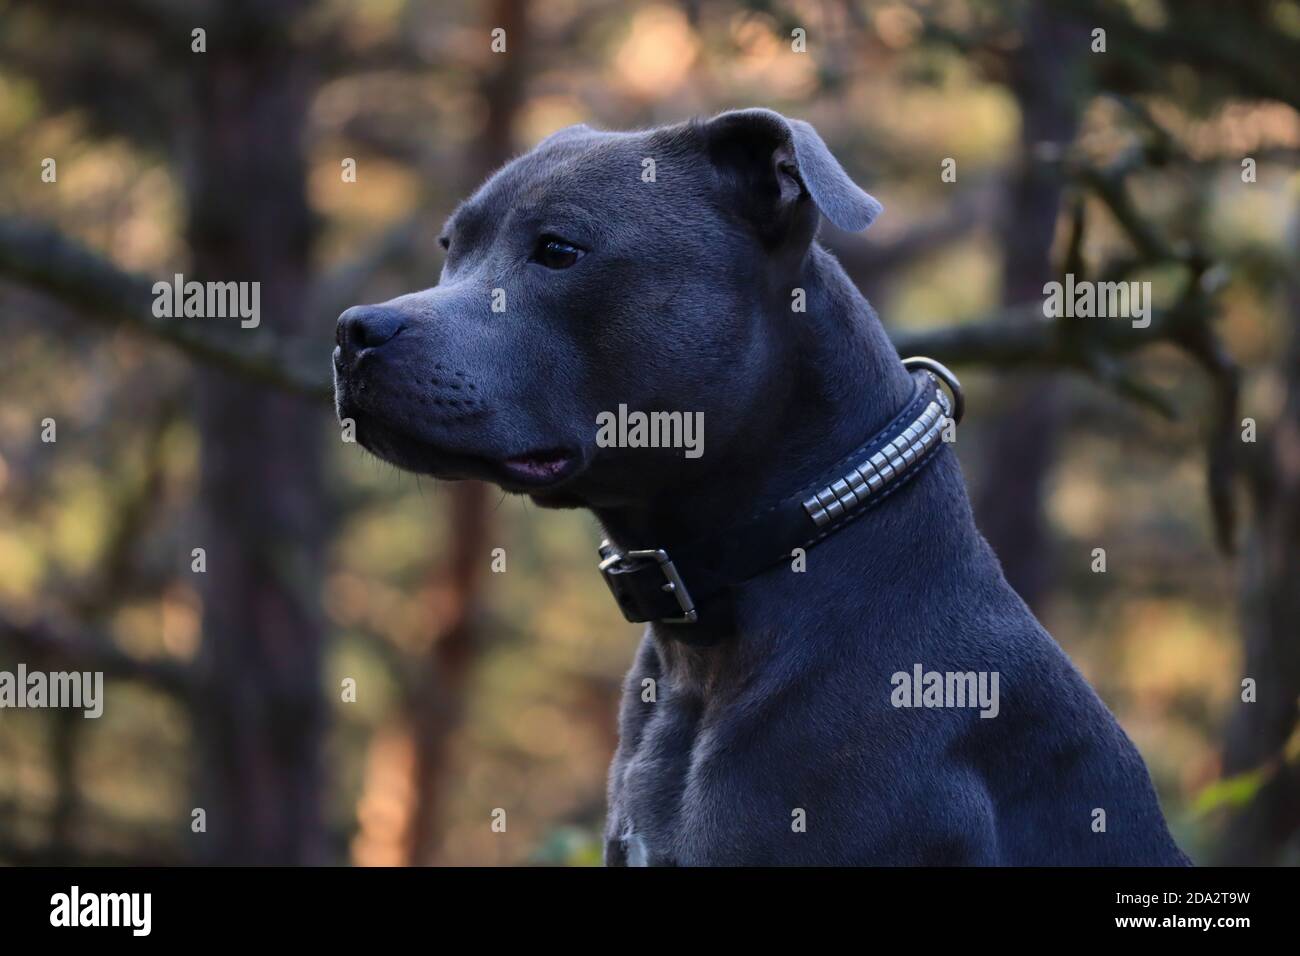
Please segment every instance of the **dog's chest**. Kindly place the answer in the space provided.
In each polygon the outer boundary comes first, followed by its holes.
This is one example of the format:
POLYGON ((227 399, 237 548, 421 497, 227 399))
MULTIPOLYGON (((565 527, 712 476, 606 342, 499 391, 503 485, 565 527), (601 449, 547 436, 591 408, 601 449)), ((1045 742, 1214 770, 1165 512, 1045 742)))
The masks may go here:
POLYGON ((633 866, 661 866, 678 864, 677 848, 681 845, 684 827, 688 826, 680 806, 680 797, 683 787, 683 774, 665 765, 662 754, 636 753, 622 767, 611 805, 609 861, 618 865, 633 866))
POLYGON ((631 867, 645 867, 650 865, 649 858, 649 852, 644 839, 634 831, 629 831, 619 839, 619 851, 624 865, 631 867))
POLYGON ((608 855, 611 862, 629 866, 687 865, 696 860, 711 841, 714 827, 701 818, 700 807, 707 805, 718 768, 708 742, 708 734, 700 732, 700 708, 662 697, 657 701, 629 701, 626 708, 633 708, 640 723, 635 734, 629 734, 615 763, 612 779, 608 855))

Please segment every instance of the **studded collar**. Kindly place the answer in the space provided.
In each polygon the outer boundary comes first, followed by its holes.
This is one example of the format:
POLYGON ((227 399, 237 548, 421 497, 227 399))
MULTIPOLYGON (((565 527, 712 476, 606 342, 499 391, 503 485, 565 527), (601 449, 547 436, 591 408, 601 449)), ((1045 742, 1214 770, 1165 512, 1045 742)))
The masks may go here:
POLYGON ((601 542, 599 569, 628 621, 687 626, 699 622, 728 590, 792 556, 793 549, 811 547, 878 505, 919 473, 939 449, 946 421, 960 422, 965 404, 959 381, 947 368, 930 358, 914 357, 903 361, 914 377, 912 398, 884 428, 828 469, 822 480, 758 513, 729 531, 669 551, 651 547, 621 551, 608 541, 601 542), (940 384, 951 392, 950 401, 940 384))

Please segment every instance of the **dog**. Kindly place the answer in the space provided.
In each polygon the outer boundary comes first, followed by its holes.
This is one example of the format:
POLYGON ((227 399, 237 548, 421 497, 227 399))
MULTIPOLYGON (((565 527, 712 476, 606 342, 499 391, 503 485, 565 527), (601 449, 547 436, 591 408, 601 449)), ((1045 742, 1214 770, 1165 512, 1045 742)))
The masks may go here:
POLYGON ((874 312, 816 236, 822 217, 850 232, 867 229, 882 207, 851 180, 812 126, 760 108, 645 131, 617 133, 570 126, 504 166, 452 214, 440 239, 447 255, 437 287, 342 313, 334 356, 337 411, 366 449, 404 469, 448 479, 483 479, 548 507, 587 507, 607 533, 598 564, 627 618, 649 622, 624 688, 617 750, 609 775, 605 859, 609 865, 1178 865, 1189 863, 1170 835, 1144 762, 1117 722, 1004 578, 998 560, 976 528, 950 440, 961 390, 939 363, 901 361, 874 312), (695 458, 666 443, 597 443, 596 421, 620 408, 703 416, 707 440, 695 458))

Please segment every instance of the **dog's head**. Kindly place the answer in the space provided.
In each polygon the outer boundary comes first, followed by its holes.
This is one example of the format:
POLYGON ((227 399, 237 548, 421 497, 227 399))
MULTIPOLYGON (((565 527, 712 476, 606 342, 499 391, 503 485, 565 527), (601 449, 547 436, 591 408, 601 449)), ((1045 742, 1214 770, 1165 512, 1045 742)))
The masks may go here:
POLYGON ((765 415, 765 403, 779 399, 784 356, 799 335, 791 297, 822 214, 845 230, 865 230, 881 206, 851 181, 812 127, 764 109, 725 113, 711 120, 636 133, 600 132, 581 126, 564 129, 500 170, 452 215, 440 240, 448 254, 437 286, 376 305, 351 307, 339 319, 334 362, 338 416, 354 420, 360 444, 401 467, 446 478, 482 478, 550 504, 611 505, 646 493, 649 480, 662 492, 695 466, 679 449, 603 447, 597 443, 598 416, 619 409, 701 413, 708 426, 708 457, 717 461, 741 437, 741 423, 765 415))

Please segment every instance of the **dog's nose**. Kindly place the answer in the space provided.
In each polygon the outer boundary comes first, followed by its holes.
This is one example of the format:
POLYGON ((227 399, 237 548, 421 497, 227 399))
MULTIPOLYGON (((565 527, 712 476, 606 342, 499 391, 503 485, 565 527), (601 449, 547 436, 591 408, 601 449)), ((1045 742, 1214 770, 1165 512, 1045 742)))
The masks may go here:
POLYGON ((346 358, 350 358, 362 350, 379 346, 395 337, 403 326, 403 319, 397 311, 383 306, 354 306, 343 312, 339 318, 336 330, 336 341, 346 358))

